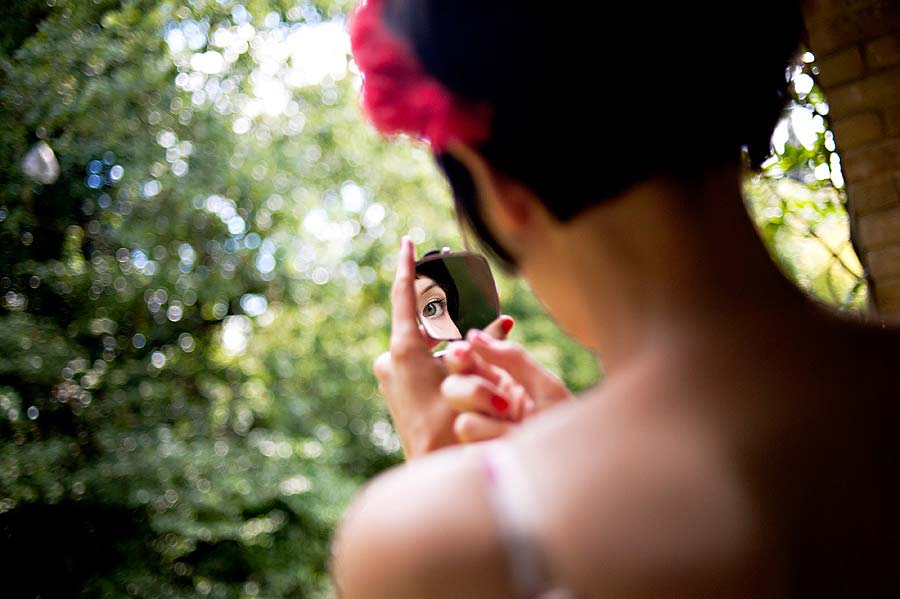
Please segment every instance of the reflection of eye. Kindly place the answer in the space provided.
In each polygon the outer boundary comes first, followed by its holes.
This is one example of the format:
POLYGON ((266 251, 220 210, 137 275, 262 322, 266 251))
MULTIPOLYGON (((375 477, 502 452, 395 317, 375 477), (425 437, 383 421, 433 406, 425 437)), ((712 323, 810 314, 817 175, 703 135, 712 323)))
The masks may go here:
POLYGON ((446 308, 446 300, 442 299, 436 299, 429 302, 423 307, 422 314, 425 318, 434 318, 442 316, 445 312, 446 308))

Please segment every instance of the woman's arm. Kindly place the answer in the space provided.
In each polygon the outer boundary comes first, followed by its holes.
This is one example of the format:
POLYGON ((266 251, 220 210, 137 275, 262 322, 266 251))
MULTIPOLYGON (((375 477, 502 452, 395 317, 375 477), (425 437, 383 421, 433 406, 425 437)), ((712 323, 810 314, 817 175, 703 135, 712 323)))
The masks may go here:
MULTIPOLYGON (((525 468, 529 494, 538 518, 533 539, 543 556, 546 577, 551 584, 578 590, 589 596, 647 597, 748 596, 764 581, 767 556, 756 543, 754 510, 725 450, 704 419, 674 415, 668 402, 648 402, 645 395, 664 396, 654 385, 640 382, 653 376, 643 370, 634 375, 639 382, 552 410, 532 420, 504 440, 525 468)), ((349 511, 334 544, 333 576, 343 598, 468 597, 514 597, 515 592, 482 464, 483 444, 446 449, 409 463, 375 479, 349 511)))

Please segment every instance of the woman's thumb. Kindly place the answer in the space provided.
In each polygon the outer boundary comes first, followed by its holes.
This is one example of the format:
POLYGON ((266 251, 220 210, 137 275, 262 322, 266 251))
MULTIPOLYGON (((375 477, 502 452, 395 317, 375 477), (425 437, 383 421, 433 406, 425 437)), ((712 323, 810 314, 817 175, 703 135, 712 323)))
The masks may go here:
POLYGON ((484 332, 494 338, 500 340, 505 340, 514 325, 514 319, 507 315, 501 315, 483 329, 484 332))

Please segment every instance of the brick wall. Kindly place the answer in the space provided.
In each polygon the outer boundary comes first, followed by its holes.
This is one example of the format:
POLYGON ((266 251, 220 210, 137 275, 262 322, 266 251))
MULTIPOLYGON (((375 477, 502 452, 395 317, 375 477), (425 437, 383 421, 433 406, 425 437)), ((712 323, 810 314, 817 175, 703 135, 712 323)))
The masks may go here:
POLYGON ((840 154, 850 202, 852 236, 861 258, 868 270, 874 306, 883 314, 900 315, 900 0, 809 0, 805 6, 810 45, 819 68, 819 80, 828 100, 836 144, 840 154))

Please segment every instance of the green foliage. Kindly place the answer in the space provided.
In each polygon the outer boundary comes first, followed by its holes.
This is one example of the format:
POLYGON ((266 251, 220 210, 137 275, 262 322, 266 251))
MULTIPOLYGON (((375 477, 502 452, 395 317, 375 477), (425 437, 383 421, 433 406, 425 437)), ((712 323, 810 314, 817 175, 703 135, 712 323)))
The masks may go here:
MULTIPOLYGON (((400 236, 409 233, 426 249, 461 245, 446 186, 423 148, 404 142, 386 143, 361 120, 357 104, 358 78, 348 66, 341 2, 280 3, 180 2, 148 0, 90 3, 60 0, 36 13, 22 9, 23 33, 5 38, 0 93, 0 294, 0 523, 11 587, 51 596, 327 596, 328 538, 343 508, 362 482, 400 459, 398 444, 369 366, 387 344, 390 283, 400 236), (59 160, 59 179, 43 185, 24 174, 23 157, 42 140, 59 160), (301 38, 312 31, 323 36, 316 44, 337 44, 335 63, 322 64, 301 38), (338 19, 331 31, 317 25, 338 19)), ((521 284, 504 280, 503 300, 540 356, 579 389, 596 380, 593 358, 561 335, 521 284)))
MULTIPOLYGON (((343 508, 363 481, 400 460, 399 446, 369 366, 387 344, 390 282, 400 235, 411 234, 422 249, 462 246, 446 188, 426 150, 402 140, 388 144, 362 122, 357 105, 358 76, 348 58, 341 20, 349 2, 190 0, 54 0, 16 3, 0 12, 11 24, 0 38, 0 532, 6 592, 48 596, 213 597, 313 597, 330 595, 326 566, 329 537, 343 508), (59 176, 44 184, 25 174, 23 158, 43 140, 59 159, 59 176)), ((501 276, 501 301, 518 322, 513 335, 577 390, 591 386, 599 376, 593 357, 559 332, 523 284, 501 276)), ((763 211, 763 228, 775 240, 782 216, 763 211)), ((783 173, 807 156, 783 153, 783 173)), ((782 215, 803 206, 783 204, 782 215)))
POLYGON ((786 273, 802 288, 819 300, 843 309, 861 310, 866 307, 867 287, 864 270, 853 246, 846 207, 846 196, 840 162, 828 117, 829 108, 823 92, 814 79, 818 72, 812 53, 806 52, 801 61, 791 72, 791 101, 773 137, 773 153, 765 163, 762 175, 748 178, 745 189, 748 207, 764 240, 786 273))

